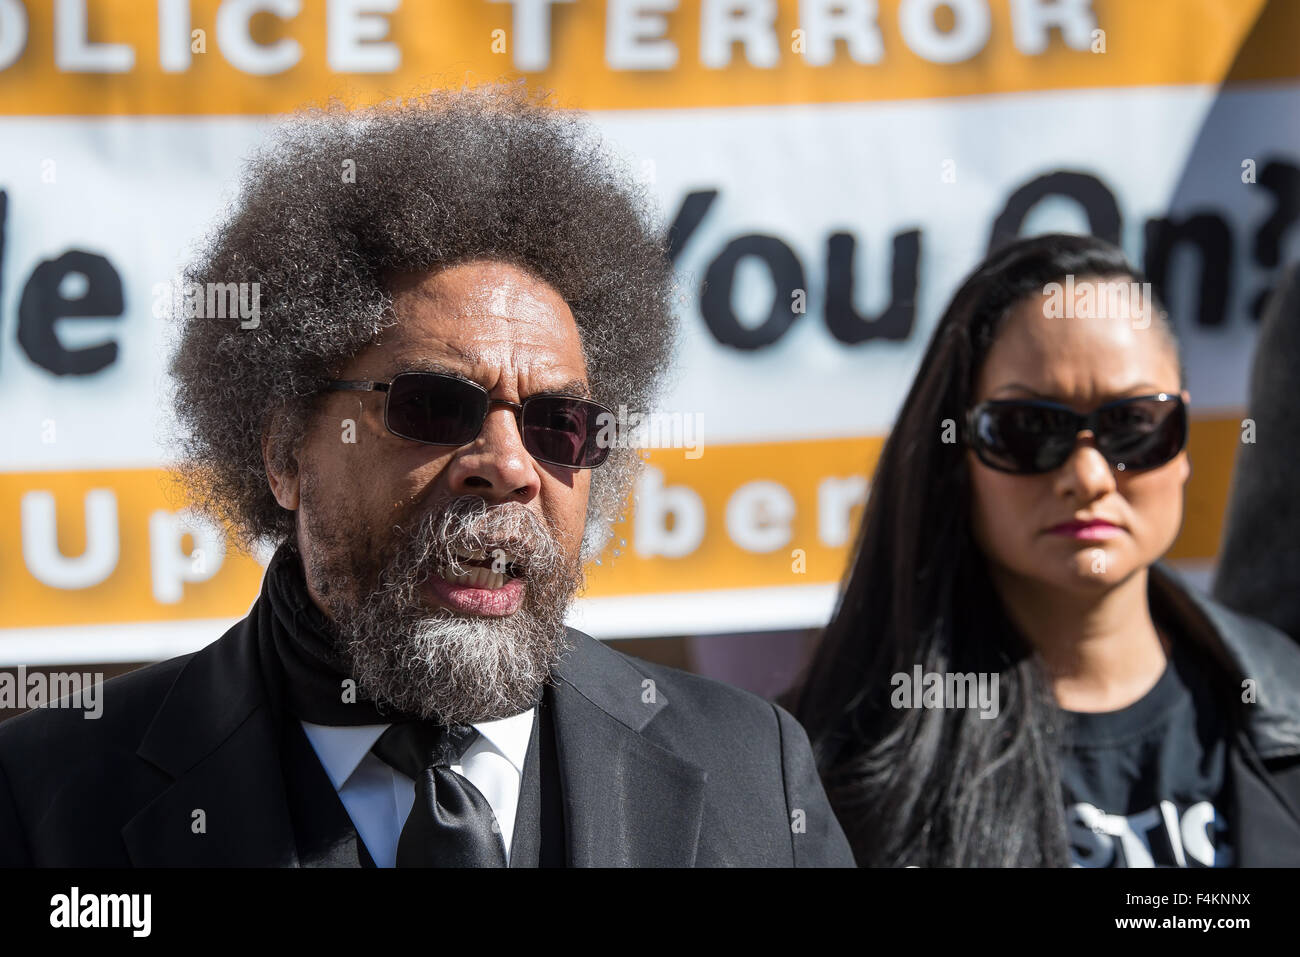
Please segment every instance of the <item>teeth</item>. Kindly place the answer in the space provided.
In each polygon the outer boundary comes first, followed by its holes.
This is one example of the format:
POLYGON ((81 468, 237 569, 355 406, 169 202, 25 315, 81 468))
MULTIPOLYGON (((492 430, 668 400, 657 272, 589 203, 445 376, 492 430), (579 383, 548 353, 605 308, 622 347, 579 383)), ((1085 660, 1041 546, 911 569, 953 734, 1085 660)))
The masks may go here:
POLYGON ((507 575, 495 573, 490 569, 478 567, 471 567, 459 574, 454 573, 444 568, 440 574, 448 582, 458 585, 496 590, 504 586, 509 579, 507 575))
POLYGON ((467 550, 456 549, 455 554, 460 561, 477 561, 490 560, 495 562, 499 557, 504 564, 519 563, 521 558, 515 553, 509 550, 495 546, 489 549, 467 550))

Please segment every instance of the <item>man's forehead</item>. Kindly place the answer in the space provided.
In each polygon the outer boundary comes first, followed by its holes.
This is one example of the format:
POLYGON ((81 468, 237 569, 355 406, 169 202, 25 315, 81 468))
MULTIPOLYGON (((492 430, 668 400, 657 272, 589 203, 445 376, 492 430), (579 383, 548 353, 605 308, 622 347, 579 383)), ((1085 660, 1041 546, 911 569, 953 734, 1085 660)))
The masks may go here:
POLYGON ((557 366, 572 374, 585 375, 585 364, 579 331, 568 305, 553 289, 525 272, 507 264, 489 261, 461 265, 421 276, 407 274, 396 278, 393 284, 395 321, 382 334, 376 344, 384 354, 422 356, 463 366, 483 368, 523 365, 538 371, 557 366))
POLYGON ((460 263, 431 271, 392 273, 386 279, 398 308, 406 306, 418 311, 446 312, 454 314, 473 313, 510 319, 539 311, 569 316, 569 307, 559 292, 539 277, 511 263, 496 260, 484 259, 460 263))
POLYGON ((453 337, 426 338, 396 331, 380 340, 390 354, 400 355, 416 363, 431 365, 450 360, 457 366, 469 366, 482 365, 488 362, 488 353, 471 340, 463 340, 453 337))
POLYGON ((423 356, 464 366, 526 365, 535 369, 562 367, 584 372, 583 352, 576 331, 572 336, 542 328, 514 328, 513 324, 495 324, 489 328, 469 317, 434 323, 400 320, 384 331, 376 342, 379 351, 389 356, 401 355, 416 358, 423 356))

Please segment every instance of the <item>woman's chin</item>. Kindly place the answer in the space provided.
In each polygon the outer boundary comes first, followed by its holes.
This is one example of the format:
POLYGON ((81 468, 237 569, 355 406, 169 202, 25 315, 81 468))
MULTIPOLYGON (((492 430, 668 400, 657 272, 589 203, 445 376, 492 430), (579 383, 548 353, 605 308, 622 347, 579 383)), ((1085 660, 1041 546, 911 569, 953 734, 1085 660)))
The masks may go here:
POLYGON ((1137 570, 1140 564, 1133 557, 1120 550, 1090 547, 1066 557, 1062 567, 1061 584, 1069 589, 1088 592, 1103 591, 1123 583, 1137 570))

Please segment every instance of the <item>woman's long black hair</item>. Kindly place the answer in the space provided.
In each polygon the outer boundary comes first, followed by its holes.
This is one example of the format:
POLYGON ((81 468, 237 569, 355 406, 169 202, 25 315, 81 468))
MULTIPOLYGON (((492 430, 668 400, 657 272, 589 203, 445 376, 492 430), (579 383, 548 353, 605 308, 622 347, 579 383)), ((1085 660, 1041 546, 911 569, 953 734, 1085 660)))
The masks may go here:
POLYGON ((992 253, 958 289, 929 342, 921 366, 878 462, 854 553, 835 613, 792 705, 812 741, 827 792, 861 866, 1064 866, 1069 863, 1056 745, 1061 717, 1038 659, 1008 619, 969 531, 970 496, 962 426, 979 372, 1005 316, 1015 304, 1068 276, 1143 278, 1113 245, 1087 236, 1052 234, 1016 241, 992 253), (918 663, 925 672, 998 673, 1001 704, 996 718, 980 718, 979 709, 892 708, 892 675, 911 672, 918 663))

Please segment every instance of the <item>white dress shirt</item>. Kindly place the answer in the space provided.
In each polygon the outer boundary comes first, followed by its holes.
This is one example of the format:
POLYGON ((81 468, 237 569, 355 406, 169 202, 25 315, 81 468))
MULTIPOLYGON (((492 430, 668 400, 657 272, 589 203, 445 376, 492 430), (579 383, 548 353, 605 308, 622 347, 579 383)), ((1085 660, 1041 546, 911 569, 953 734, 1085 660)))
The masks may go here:
MULTIPOLYGON (((302 727, 377 867, 394 867, 399 836, 415 800, 415 782, 374 755, 370 749, 390 725, 327 726, 301 721, 302 727)), ((451 769, 467 778, 487 799, 499 824, 508 864, 523 771, 533 724, 533 708, 508 718, 473 724, 480 734, 451 769)))

